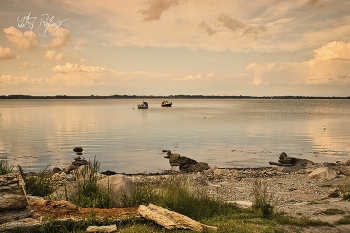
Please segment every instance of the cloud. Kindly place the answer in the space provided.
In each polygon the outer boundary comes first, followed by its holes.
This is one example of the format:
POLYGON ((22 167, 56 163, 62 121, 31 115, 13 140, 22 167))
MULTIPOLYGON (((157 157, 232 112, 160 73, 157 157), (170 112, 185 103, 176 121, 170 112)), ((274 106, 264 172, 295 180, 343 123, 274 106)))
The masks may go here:
POLYGON ((87 60, 85 58, 81 58, 78 60, 82 63, 83 63, 87 60))
POLYGON ((150 0, 148 1, 149 7, 146 9, 139 10, 139 14, 140 12, 143 16, 144 21, 148 21, 159 20, 162 13, 170 8, 170 7, 175 6, 179 4, 178 0, 150 0))
POLYGON ((246 25, 239 21, 235 19, 232 19, 230 16, 223 13, 222 13, 218 16, 217 20, 225 27, 235 32, 235 31, 246 28, 246 25))
POLYGON ((311 6, 315 5, 319 2, 321 1, 319 0, 309 0, 307 3, 307 5, 311 5, 311 6))
POLYGON ((215 32, 211 26, 207 24, 203 19, 199 25, 199 27, 205 30, 208 34, 208 35, 212 35, 216 33, 215 32))
POLYGON ((349 43, 347 43, 334 41, 327 44, 318 49, 314 50, 315 53, 314 58, 304 62, 270 62, 266 64, 259 64, 254 62, 247 66, 246 71, 252 75, 253 79, 252 84, 257 85, 346 85, 350 84, 350 56, 349 43))
POLYGON ((44 56, 44 58, 48 59, 49 60, 62 60, 66 58, 66 55, 63 53, 61 53, 57 54, 56 51, 52 50, 48 50, 44 56))
POLYGON ((73 44, 75 45, 73 46, 75 50, 82 51, 86 50, 87 42, 85 41, 77 41, 73 44))
POLYGON ((16 86, 31 85, 33 84, 33 81, 29 79, 28 75, 23 76, 5 75, 1 75, 0 78, 0 85, 3 86, 16 86))
POLYGON ((250 36, 256 38, 260 33, 265 31, 266 30, 265 27, 261 26, 256 26, 258 27, 252 26, 248 26, 241 22, 236 19, 232 19, 229 15, 222 13, 218 16, 218 18, 217 19, 222 26, 227 28, 233 32, 237 33, 240 32, 241 34, 241 36, 250 36))
POLYGON ((71 41, 70 35, 70 31, 68 29, 60 27, 56 27, 52 25, 48 26, 47 30, 50 34, 50 35, 54 37, 50 44, 49 43, 49 48, 56 49, 60 49, 64 47, 67 43, 71 41))
POLYGON ((27 69, 31 67, 34 67, 35 66, 34 63, 28 62, 23 62, 21 66, 22 67, 18 67, 19 70, 23 70, 27 69))
POLYGON ((35 34, 35 33, 28 31, 24 33, 23 33, 18 29, 17 29, 12 26, 8 28, 4 28, 4 32, 8 41, 9 41, 17 47, 17 48, 22 49, 33 49, 37 47, 38 45, 38 38, 35 34))
POLYGON ((2 60, 13 59, 17 57, 17 55, 13 52, 9 49, 11 48, 4 48, 0 46, 0 60, 2 60))
POLYGON ((342 59, 350 59, 350 41, 349 43, 345 43, 341 41, 340 42, 336 41, 334 41, 325 45, 320 48, 314 50, 315 55, 315 59, 319 60, 323 60, 342 59))
POLYGON ((67 62, 66 64, 62 66, 60 65, 55 66, 52 70, 54 72, 66 74, 69 73, 79 72, 94 73, 101 73, 109 71, 113 71, 102 67, 96 66, 88 66, 84 65, 74 64, 67 62))

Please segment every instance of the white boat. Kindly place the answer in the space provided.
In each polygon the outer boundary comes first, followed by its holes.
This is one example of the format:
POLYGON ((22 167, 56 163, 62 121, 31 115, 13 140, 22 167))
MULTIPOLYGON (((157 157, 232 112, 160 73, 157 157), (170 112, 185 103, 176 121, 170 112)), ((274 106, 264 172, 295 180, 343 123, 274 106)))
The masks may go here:
POLYGON ((144 101, 137 105, 138 107, 138 109, 148 109, 148 103, 144 101))

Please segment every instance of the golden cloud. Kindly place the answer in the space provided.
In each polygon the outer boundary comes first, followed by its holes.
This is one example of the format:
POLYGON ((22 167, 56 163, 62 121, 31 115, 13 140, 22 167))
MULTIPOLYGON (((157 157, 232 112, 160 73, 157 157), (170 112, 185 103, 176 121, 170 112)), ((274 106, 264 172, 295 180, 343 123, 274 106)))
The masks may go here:
POLYGON ((23 33, 18 29, 17 29, 12 26, 8 28, 4 28, 4 32, 7 39, 9 41, 13 44, 18 48, 23 49, 33 49, 37 47, 38 45, 38 38, 34 32, 28 31, 23 33))
POLYGON ((4 48, 0 46, 0 60, 13 59, 17 57, 15 53, 10 50, 10 48, 4 48))
POLYGON ((54 37, 50 44, 49 45, 50 48, 55 49, 60 49, 64 47, 67 43, 71 41, 70 35, 70 31, 68 29, 60 27, 56 27, 52 25, 49 25, 47 29, 50 34, 54 37))

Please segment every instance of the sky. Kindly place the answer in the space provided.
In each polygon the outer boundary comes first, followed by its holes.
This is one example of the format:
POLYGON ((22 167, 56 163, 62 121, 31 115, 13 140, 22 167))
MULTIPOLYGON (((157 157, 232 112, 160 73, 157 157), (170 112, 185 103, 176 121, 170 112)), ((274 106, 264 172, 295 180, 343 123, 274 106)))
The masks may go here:
POLYGON ((303 96, 350 96, 350 0, 250 0, 121 0, 115 1, 69 0, 0 0, 0 95, 104 95, 198 95, 303 96))

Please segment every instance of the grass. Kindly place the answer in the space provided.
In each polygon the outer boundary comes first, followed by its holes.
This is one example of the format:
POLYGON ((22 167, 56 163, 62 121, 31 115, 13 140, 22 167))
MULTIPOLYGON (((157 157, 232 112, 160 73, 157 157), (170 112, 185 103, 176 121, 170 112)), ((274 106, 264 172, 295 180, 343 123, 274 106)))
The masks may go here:
POLYGON ((51 178, 51 174, 47 172, 47 168, 46 168, 35 176, 31 175, 26 175, 20 165, 17 165, 18 169, 25 183, 25 185, 26 193, 35 196, 47 197, 49 195, 53 192, 55 188, 53 180, 51 178))
POLYGON ((97 181, 97 174, 101 165, 95 157, 93 161, 89 161, 89 169, 82 169, 80 175, 82 179, 77 182, 77 189, 76 193, 72 197, 72 203, 77 205, 81 207, 96 208, 111 208, 116 206, 115 200, 113 199, 111 190, 109 184, 107 189, 98 186, 97 181))
POLYGON ((272 216, 273 212, 273 206, 271 205, 272 195, 273 194, 269 194, 267 190, 267 185, 264 185, 261 181, 255 180, 254 187, 254 196, 255 198, 252 207, 258 211, 262 214, 263 218, 269 218, 272 216))
POLYGON ((331 208, 329 209, 327 209, 321 212, 322 213, 326 215, 333 215, 344 214, 345 212, 343 210, 331 208))
POLYGON ((13 172, 14 166, 10 165, 12 166, 9 165, 7 160, 5 159, 1 159, 0 162, 0 175, 3 175, 13 172))
MULTIPOLYGON (((326 222, 314 220, 302 217, 300 218, 288 216, 282 213, 276 213, 271 203, 272 196, 268 191, 268 187, 260 181, 256 181, 254 185, 254 199, 252 208, 244 209, 240 208, 236 205, 223 202, 222 200, 210 198, 205 189, 193 184, 186 179, 185 176, 171 175, 168 179, 162 186, 158 187, 147 182, 143 185, 138 186, 130 197, 123 195, 122 202, 125 207, 135 207, 141 204, 146 205, 150 203, 157 205, 182 214, 202 223, 205 224, 218 227, 218 233, 235 232, 283 232, 293 230, 299 230, 304 227, 311 226, 333 226, 326 222)), ((75 232, 77 233, 84 232, 89 225, 107 225, 116 224, 119 232, 127 233, 150 232, 176 232, 180 233, 185 232, 192 232, 187 230, 167 230, 148 220, 138 218, 123 220, 104 222, 99 222, 96 217, 96 213, 93 210, 90 215, 85 220, 77 222, 60 222, 49 216, 45 217, 45 223, 41 228, 31 232, 53 232, 62 233, 75 232)), ((115 204, 109 189, 101 189, 97 184, 97 174, 100 164, 95 158, 93 162, 89 161, 89 165, 91 169, 84 169, 85 173, 80 175, 86 178, 77 182, 77 192, 73 196, 73 203, 81 207, 92 207, 107 208, 114 207, 115 204)), ((23 175, 26 182, 26 188, 28 193, 35 193, 34 190, 43 190, 41 195, 45 195, 52 185, 52 181, 48 178, 46 169, 35 177, 31 178, 23 175)), ((350 216, 346 216, 334 224, 350 224, 350 216)), ((324 214, 343 214, 342 210, 328 209, 324 214)), ((23 170, 18 166, 22 174, 23 170)))

